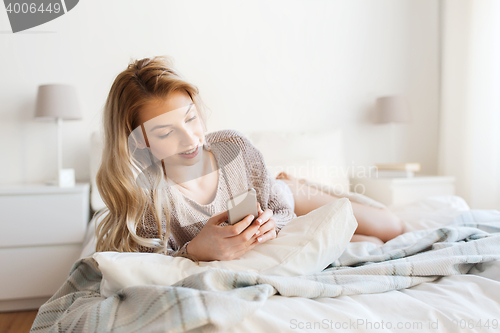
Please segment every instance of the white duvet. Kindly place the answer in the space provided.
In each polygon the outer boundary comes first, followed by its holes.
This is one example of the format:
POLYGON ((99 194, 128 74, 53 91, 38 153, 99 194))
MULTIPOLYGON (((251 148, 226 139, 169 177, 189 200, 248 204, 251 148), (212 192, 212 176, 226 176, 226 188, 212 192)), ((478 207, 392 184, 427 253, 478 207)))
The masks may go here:
MULTIPOLYGON (((266 302, 264 306, 237 326, 232 328, 230 332, 391 332, 500 332, 500 261, 476 265, 469 274, 448 276, 431 283, 423 283, 411 288, 391 291, 383 293, 310 299, 298 297, 271 296, 266 302)), ((407 231, 419 230, 447 225, 459 214, 470 209, 465 201, 457 196, 438 196, 425 199, 407 205, 388 207, 403 220, 407 231)))
POLYGON ((375 331, 394 332, 494 332, 500 331, 500 262, 488 263, 485 273, 475 269, 472 274, 448 276, 431 283, 424 283, 411 288, 376 294, 365 294, 361 295, 311 299, 296 297, 271 296, 266 302, 264 306, 237 326, 232 328, 230 332, 333 332, 337 331, 348 332, 371 332, 375 331))
MULTIPOLYGON (((391 291, 383 293, 313 299, 298 297, 271 296, 262 307, 235 327, 231 328, 230 332, 370 332, 378 331, 389 332, 491 332, 500 331, 500 263, 495 261, 476 265, 469 274, 448 276, 429 283, 423 283, 411 288, 391 291)), ((462 198, 455 196, 431 197, 408 205, 388 207, 404 221, 406 231, 418 230, 443 226, 449 224, 454 217, 470 209, 462 198)), ((86 246, 81 257, 89 256, 93 251, 93 239, 89 233, 86 246)), ((92 225, 89 230, 94 230, 92 225)))

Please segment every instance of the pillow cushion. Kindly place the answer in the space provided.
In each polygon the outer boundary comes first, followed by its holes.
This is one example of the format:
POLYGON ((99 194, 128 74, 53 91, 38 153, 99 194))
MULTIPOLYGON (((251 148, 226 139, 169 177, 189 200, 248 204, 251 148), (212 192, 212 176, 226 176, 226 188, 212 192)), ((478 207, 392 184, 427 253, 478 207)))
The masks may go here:
POLYGON ((442 227, 451 223, 455 217, 470 210, 469 206, 463 198, 456 196, 446 195, 448 196, 430 196, 410 203, 398 205, 392 205, 388 208, 402 220, 405 227, 405 231, 411 231, 442 227))
POLYGON ((200 262, 199 267, 195 262, 183 257, 173 257, 160 254, 139 253, 98 252, 93 255, 98 264, 103 276, 101 283, 101 295, 108 297, 125 287, 147 284, 162 285, 172 285, 190 275, 214 268, 256 273, 266 275, 293 276, 306 275, 319 272, 338 259, 345 249, 357 227, 357 223, 353 213, 350 201, 346 197, 331 202, 303 216, 297 217, 282 228, 277 238, 258 245, 237 259, 229 261, 220 261, 200 262))

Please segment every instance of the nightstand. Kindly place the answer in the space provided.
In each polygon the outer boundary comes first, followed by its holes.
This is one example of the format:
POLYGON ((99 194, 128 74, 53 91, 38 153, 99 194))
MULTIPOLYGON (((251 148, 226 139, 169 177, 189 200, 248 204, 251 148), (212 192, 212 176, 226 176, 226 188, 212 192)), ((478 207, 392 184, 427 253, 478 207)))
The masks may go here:
POLYGON ((365 195, 374 199, 388 206, 406 204, 430 196, 455 195, 455 178, 450 176, 416 176, 409 178, 351 178, 351 191, 365 195))
POLYGON ((1 228, 0 237, 0 311, 9 311, 25 309, 35 309, 48 300, 62 285, 68 276, 72 266, 79 257, 82 249, 83 241, 89 220, 89 183, 77 183, 75 187, 65 188, 40 184, 32 184, 0 187, 0 224, 1 228))

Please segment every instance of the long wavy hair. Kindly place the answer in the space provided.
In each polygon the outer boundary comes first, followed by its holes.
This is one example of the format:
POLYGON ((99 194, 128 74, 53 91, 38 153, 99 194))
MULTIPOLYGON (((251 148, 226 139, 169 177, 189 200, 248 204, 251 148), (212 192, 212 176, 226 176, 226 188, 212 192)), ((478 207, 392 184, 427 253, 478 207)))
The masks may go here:
POLYGON ((155 253, 166 253, 168 238, 170 234, 170 205, 166 193, 159 184, 163 181, 164 171, 159 163, 151 163, 151 153, 146 149, 136 149, 137 138, 134 130, 142 127, 138 116, 142 107, 153 100, 165 99, 175 90, 183 90, 188 93, 197 109, 205 130, 204 106, 196 86, 186 81, 172 66, 173 61, 168 56, 157 56, 157 57, 132 60, 126 69, 115 78, 105 104, 103 116, 104 149, 102 155, 102 162, 96 176, 96 183, 99 193, 107 207, 98 216, 107 213, 100 223, 96 224, 96 251, 138 252, 141 246, 152 248, 155 253), (148 209, 151 212, 156 222, 158 233, 157 238, 145 238, 138 235, 137 230, 148 209), (137 179, 137 174, 148 168, 149 186, 139 186, 137 179), (162 234, 162 211, 166 218, 166 228, 162 234))

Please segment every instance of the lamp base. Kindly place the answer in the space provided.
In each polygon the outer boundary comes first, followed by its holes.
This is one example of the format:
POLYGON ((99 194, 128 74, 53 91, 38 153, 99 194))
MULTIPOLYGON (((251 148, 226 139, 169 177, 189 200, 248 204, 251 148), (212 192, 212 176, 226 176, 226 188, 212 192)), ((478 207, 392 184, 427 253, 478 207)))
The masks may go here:
POLYGON ((75 170, 73 169, 60 169, 58 173, 58 186, 61 187, 74 187, 75 185, 75 170))

